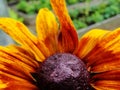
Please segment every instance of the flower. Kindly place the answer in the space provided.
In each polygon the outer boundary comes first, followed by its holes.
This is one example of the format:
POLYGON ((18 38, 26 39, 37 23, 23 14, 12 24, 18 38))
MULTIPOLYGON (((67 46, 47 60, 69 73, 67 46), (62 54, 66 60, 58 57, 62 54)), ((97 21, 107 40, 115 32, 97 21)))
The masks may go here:
MULTIPOLYGON (((65 90, 86 90, 90 89, 103 90, 119 90, 120 86, 120 28, 113 31, 103 30, 99 29, 95 29, 88 32, 84 35, 78 41, 78 37, 76 31, 67 11, 65 4, 65 0, 51 0, 51 4, 60 23, 60 26, 57 22, 55 17, 53 13, 46 8, 40 10, 37 16, 36 22, 37 36, 33 35, 27 28, 26 26, 18 21, 8 18, 0 18, 0 28, 5 32, 11 36, 19 45, 0 46, 0 89, 3 90, 42 90, 42 85, 48 84, 46 82, 40 83, 45 80, 38 75, 43 72, 40 71, 42 67, 45 68, 46 77, 48 73, 51 73, 50 76, 52 79, 58 83, 61 80, 67 80, 72 76, 74 77, 79 75, 73 72, 81 72, 78 70, 82 70, 83 75, 81 75, 82 78, 80 82, 76 78, 73 84, 68 86, 73 87, 65 90), (56 67, 62 65, 62 68, 54 69, 54 72, 50 71, 53 66, 56 67), (77 88, 73 88, 75 83, 77 82, 77 88), (72 66, 66 66, 64 65, 68 63, 72 66), (55 59, 52 61, 53 57, 55 59), (56 64, 58 62, 61 64, 56 64), (66 76, 66 72, 67 74, 69 76, 66 76), (47 64, 47 66, 43 66, 47 64), (84 83, 82 84, 82 80, 84 83), (75 62, 80 62, 78 63, 75 62)), ((43 90, 52 90, 50 85, 50 88, 43 88, 43 90)), ((58 88, 64 88, 64 85, 63 86, 58 88)), ((68 84, 63 83, 63 84, 68 85, 68 84)), ((70 78, 71 82, 68 83, 71 83, 72 81, 70 78)), ((55 90, 59 89, 54 89, 55 90)))

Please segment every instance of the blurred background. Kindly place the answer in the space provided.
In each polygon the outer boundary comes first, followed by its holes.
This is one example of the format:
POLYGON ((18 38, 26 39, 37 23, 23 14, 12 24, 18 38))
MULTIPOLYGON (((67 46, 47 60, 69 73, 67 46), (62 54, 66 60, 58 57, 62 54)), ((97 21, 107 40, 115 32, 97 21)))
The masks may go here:
MULTIPOLYGON (((112 30, 118 27, 120 27, 120 0, 66 0, 67 5, 70 16, 73 21, 74 24, 76 28, 79 35, 80 36, 84 34, 87 31, 94 28, 98 28, 112 30)), ((0 0, 0 17, 10 17, 20 21, 21 22, 22 22, 26 25, 27 25, 30 30, 35 34, 35 19, 36 15, 38 12, 40 8, 48 7, 51 11, 52 9, 49 0, 0 0)), ((0 32, 0 45, 6 45, 12 43, 14 42, 5 34, 1 31, 0 32)))

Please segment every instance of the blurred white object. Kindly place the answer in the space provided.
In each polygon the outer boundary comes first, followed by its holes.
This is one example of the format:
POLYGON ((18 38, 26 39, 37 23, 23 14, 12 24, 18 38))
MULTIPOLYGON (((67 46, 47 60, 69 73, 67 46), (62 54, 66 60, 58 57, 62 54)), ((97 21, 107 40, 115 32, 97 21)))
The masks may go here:
MULTIPOLYGON (((6 7, 8 7, 6 1, 7 0, 0 0, 0 17, 8 17, 9 16, 8 12, 8 8, 6 7)), ((1 30, 0 31, 0 45, 7 45, 13 43, 12 39, 6 34, 1 30)))

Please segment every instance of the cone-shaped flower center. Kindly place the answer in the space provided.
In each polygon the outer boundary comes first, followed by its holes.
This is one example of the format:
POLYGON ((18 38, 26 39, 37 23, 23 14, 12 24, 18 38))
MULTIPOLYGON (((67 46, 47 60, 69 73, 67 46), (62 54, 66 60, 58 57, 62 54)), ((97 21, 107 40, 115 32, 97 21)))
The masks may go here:
POLYGON ((74 55, 66 53, 60 53, 53 55, 48 58, 42 63, 40 68, 39 68, 37 72, 38 76, 37 83, 40 89, 41 90, 90 90, 89 79, 89 74, 84 63, 77 57, 74 55))

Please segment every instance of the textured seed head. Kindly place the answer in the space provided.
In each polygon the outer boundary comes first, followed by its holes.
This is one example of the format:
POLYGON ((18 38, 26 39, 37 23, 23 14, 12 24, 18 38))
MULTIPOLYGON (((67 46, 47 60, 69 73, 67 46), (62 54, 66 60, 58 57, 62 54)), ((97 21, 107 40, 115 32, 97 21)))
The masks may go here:
POLYGON ((84 63, 77 57, 74 55, 66 53, 57 53, 59 54, 55 54, 46 59, 40 66, 40 67, 37 71, 38 78, 35 80, 37 80, 37 84, 40 89, 41 90, 92 90, 90 89, 89 80, 89 74, 84 63))

